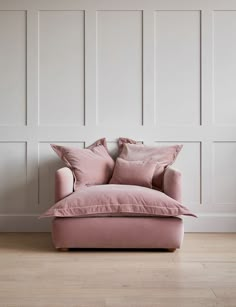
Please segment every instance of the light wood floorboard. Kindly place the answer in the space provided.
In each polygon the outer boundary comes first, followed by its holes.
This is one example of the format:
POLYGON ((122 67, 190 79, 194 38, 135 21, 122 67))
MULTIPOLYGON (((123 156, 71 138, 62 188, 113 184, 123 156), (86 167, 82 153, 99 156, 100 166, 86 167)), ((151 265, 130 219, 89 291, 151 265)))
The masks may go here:
POLYGON ((174 307, 197 307, 201 306, 236 307, 236 234, 185 234, 184 244, 181 249, 171 253, 155 250, 148 251, 142 250, 135 251, 125 250, 81 250, 65 252, 58 252, 52 247, 50 233, 0 233, 0 307, 149 307, 153 306, 174 307))

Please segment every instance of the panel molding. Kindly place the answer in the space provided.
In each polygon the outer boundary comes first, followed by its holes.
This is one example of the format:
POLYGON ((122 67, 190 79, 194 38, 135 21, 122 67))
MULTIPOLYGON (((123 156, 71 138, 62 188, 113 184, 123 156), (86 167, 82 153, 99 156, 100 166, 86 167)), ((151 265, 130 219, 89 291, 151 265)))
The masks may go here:
POLYGON ((172 126, 176 127, 181 126, 190 127, 202 125, 202 49, 201 45, 202 35, 202 19, 201 10, 170 10, 156 10, 154 15, 155 23, 155 33, 154 37, 155 53, 155 72, 154 76, 155 92, 156 116, 155 121, 157 126, 172 126), (184 44, 179 42, 182 39, 189 39, 186 45, 188 49, 184 50, 184 44), (187 25, 181 24, 184 18, 191 24, 187 25), (186 65, 183 67, 179 65, 186 61, 186 65), (194 25, 193 18, 193 14, 196 14, 194 25), (191 52, 192 58, 191 62, 189 56, 191 52), (189 67, 191 63, 191 68, 191 77, 189 67), (168 28, 169 25, 175 28, 168 28), (188 28, 192 29, 187 33, 188 28), (191 19, 188 15, 192 14, 191 19), (181 19, 181 13, 184 14, 181 19), (191 101, 192 107, 189 106, 191 101), (187 90, 190 86, 191 90, 187 90), (193 105, 192 100, 195 100, 193 105), (193 37, 193 30, 195 32, 193 37))
POLYGON ((206 127, 207 126, 212 125, 213 121, 213 36, 212 11, 208 9, 201 10, 201 124, 206 127))
POLYGON ((212 12, 212 17, 213 47, 212 51, 213 63, 213 84, 212 88, 213 94, 213 105, 214 107, 212 117, 213 115, 213 123, 218 126, 231 127, 236 127, 236 112, 235 101, 236 93, 234 83, 232 80, 234 80, 236 75, 236 66, 234 61, 227 61, 233 58, 235 53, 234 49, 236 46, 232 45, 236 38, 235 31, 233 27, 232 20, 234 20, 234 24, 236 27, 236 9, 229 10, 225 9, 214 9, 212 12), (221 13, 227 13, 228 15, 234 13, 234 18, 229 16, 221 26, 218 25, 218 30, 222 30, 220 44, 216 42, 216 37, 217 33, 216 26, 216 16, 221 13), (220 50, 221 61, 217 61, 220 66, 218 70, 218 77, 216 74, 217 68, 216 51, 220 50), (231 34, 228 38, 226 38, 230 27, 231 34), (222 31, 224 25, 228 27, 225 31, 222 31), (217 101, 217 92, 219 96, 218 103, 217 101), (219 109, 218 112, 220 114, 217 114, 217 109, 219 109), (223 51, 219 49, 223 47, 223 51), (216 84, 217 80, 218 78, 218 84, 216 84), (228 100, 230 100, 230 104, 229 104, 228 100), (220 78, 221 74, 223 77, 220 78), (220 106, 218 105, 220 101, 220 106), (234 37, 231 36, 234 34, 234 37), (225 119, 222 117, 225 116, 225 119), (222 43, 222 39, 224 40, 222 43))
POLYGON ((24 212, 27 205, 27 153, 27 143, 18 141, 13 142, 9 141, 0 141, 0 146, 1 150, 2 158, 0 162, 0 183, 1 181, 0 190, 0 214, 11 213, 20 213, 24 212))
POLYGON ((121 118, 123 123, 135 126, 143 126, 143 112, 144 108, 143 95, 143 10, 127 10, 98 10, 96 13, 96 32, 97 52, 96 57, 97 61, 96 70, 96 77, 97 81, 96 85, 96 103, 97 107, 96 126, 107 126, 111 125, 119 127, 121 118), (138 58, 136 49, 140 42, 140 53, 138 58), (121 67, 123 67, 124 75, 123 77, 119 75, 121 72, 121 67), (118 44, 115 46, 114 38, 118 37, 118 44), (110 116, 103 116, 107 111, 110 116), (140 30, 140 32, 135 35, 135 31, 140 30), (130 19, 128 19, 128 14, 131 14, 130 19), (132 67, 131 63, 138 66, 132 67), (128 30, 132 33, 128 36, 128 30), (136 76, 140 73, 140 79, 136 76), (116 114, 112 118, 112 112, 116 114), (106 23, 110 22, 110 27, 106 23), (130 46, 130 42, 135 43, 130 46), (140 23, 138 25, 138 17, 140 23), (124 27, 126 22, 126 30, 124 27), (116 17, 116 22, 113 21, 116 17), (122 49, 122 42, 124 47, 122 49), (128 55, 130 58, 128 62, 128 55), (141 71, 137 73, 138 69, 141 71), (111 95, 111 88, 113 92, 111 95), (131 47, 133 52, 130 51, 131 47), (127 98, 123 98, 127 95, 127 98), (136 100, 140 100, 138 103, 136 100), (131 119, 135 117, 135 120, 131 119))
POLYGON ((91 127, 96 126, 97 120, 98 107, 97 102, 97 39, 96 35, 97 27, 97 14, 96 10, 89 10, 85 12, 85 71, 85 125, 91 127))
POLYGON ((27 127, 37 127, 39 120, 39 87, 38 89, 39 83, 39 64, 38 60, 39 54, 39 35, 38 31, 39 27, 38 12, 37 10, 28 10, 27 13, 27 103, 27 127))
POLYGON ((154 11, 150 10, 151 9, 147 9, 143 11, 143 126, 150 126, 150 129, 154 128, 156 123, 155 112, 155 101, 154 80, 155 64, 154 47, 155 43, 153 37, 154 39, 154 11))
MULTIPOLYGON (((233 192, 236 196, 235 189, 235 171, 234 166, 233 164, 235 160, 236 148, 236 141, 214 141, 212 144, 212 195, 215 195, 213 187, 214 188, 215 186, 215 191, 219 192, 219 190, 223 189, 222 194, 227 194, 228 198, 228 193, 229 194, 233 192), (230 157, 224 158, 225 160, 221 163, 216 163, 216 154, 217 154, 215 145, 216 146, 221 144, 222 146, 227 145, 234 145, 235 149, 235 154, 231 154, 232 158, 231 160, 230 157), (228 164, 228 168, 232 169, 232 175, 227 177, 229 178, 224 177, 224 175, 223 170, 217 177, 216 171, 217 171, 220 166, 221 168, 225 169, 225 165, 221 166, 224 161, 228 164), (227 185, 228 189, 225 192, 225 187, 221 184, 216 185, 216 180, 220 178, 223 177, 224 179, 222 183, 227 185), (234 181, 232 182, 231 180, 231 189, 229 188, 230 182, 229 181, 230 177, 234 181)), ((235 201, 221 201, 219 202, 217 196, 216 198, 212 197, 212 198, 215 208, 223 207, 224 209, 222 210, 229 210, 227 211, 235 210, 236 206, 236 198, 235 201)), ((227 155, 227 151, 224 151, 224 156, 227 155)))
POLYGON ((38 13, 38 55, 38 66, 39 108, 38 124, 41 126, 71 126, 71 125, 80 127, 85 125, 85 39, 85 10, 39 10, 38 13), (61 31, 65 31, 64 27, 60 27, 60 33, 57 32, 57 27, 66 22, 68 30, 66 34, 61 31), (61 106, 61 111, 56 113, 58 118, 56 123, 54 111, 61 106), (76 29, 79 33, 78 37, 72 33, 72 29, 76 29), (65 47, 63 51, 63 43, 61 43, 62 39, 66 40, 65 47), (47 83, 55 87, 52 92, 47 83), (50 14, 52 14, 51 19, 54 18, 54 23, 50 21, 50 14), (73 52, 75 48, 80 48, 75 54, 73 52), (60 95, 53 94, 59 89, 60 95), (48 52, 45 51, 44 47, 48 47, 48 52), (51 113, 51 117, 48 119, 48 113, 51 113), (54 43, 49 42, 54 38, 54 43), (47 23, 51 26, 47 28, 47 23), (71 120, 66 120, 68 116, 71 120), (48 31, 51 38, 48 37, 48 31), (68 59, 66 62, 66 54, 68 59), (77 66, 77 70, 73 68, 77 66), (55 69, 55 73, 51 72, 55 69), (62 37, 58 38, 59 34, 62 37), (56 50, 54 45, 57 45, 56 50), (77 17, 75 13, 79 14, 77 17), (42 46, 47 45, 52 44, 49 46, 42 46), (83 38, 79 37, 80 34, 83 38), (54 59, 58 56, 57 60, 54 59), (79 27, 79 23, 82 28, 79 27), (52 63, 52 66, 48 66, 52 63), (50 79, 48 80, 48 74, 50 79))
POLYGON ((27 12, 25 9, 11 10, 2 10, 0 4, 0 37, 1 41, 0 58, 0 70, 3 74, 0 73, 0 98, 1 102, 0 107, 0 127, 13 127, 17 128, 27 125, 27 62, 26 58, 27 54, 27 12), (4 19, 4 14, 8 15, 4 19), (7 56, 10 59, 7 61, 7 56))

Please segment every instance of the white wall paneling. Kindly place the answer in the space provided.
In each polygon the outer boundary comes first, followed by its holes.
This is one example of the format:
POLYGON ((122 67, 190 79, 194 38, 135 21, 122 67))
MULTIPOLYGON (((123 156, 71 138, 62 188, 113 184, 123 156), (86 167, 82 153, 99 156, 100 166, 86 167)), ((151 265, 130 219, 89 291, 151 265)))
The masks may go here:
POLYGON ((109 150, 115 156, 117 151, 116 140, 119 136, 130 137, 146 144, 166 145, 180 143, 185 146, 174 164, 183 174, 183 203, 199 215, 199 219, 185 218, 186 231, 236 231, 235 157, 236 151, 236 93, 234 83, 236 75, 235 57, 236 49, 236 2, 232 0, 205 1, 201 0, 122 0, 118 1, 74 0, 49 1, 31 0, 9 0, 0 2, 0 147, 2 155, 0 166, 0 231, 46 231, 50 229, 50 220, 38 220, 37 216, 51 206, 54 196, 54 172, 63 164, 50 147, 50 143, 73 145, 82 148, 102 137, 107 136, 109 150))
POLYGON ((39 117, 41 125, 84 125, 84 11, 40 11, 39 14, 39 111, 40 109, 39 117))
POLYGON ((212 190, 213 196, 213 202, 218 208, 222 206, 221 210, 225 211, 226 209, 230 211, 234 211, 236 205, 235 201, 236 197, 235 181, 236 159, 235 161, 236 151, 236 142, 215 142, 213 145, 213 192, 212 190))
POLYGON ((201 15, 200 11, 181 11, 159 11, 155 12, 155 72, 156 108, 156 121, 158 125, 169 125, 173 126, 184 125, 199 125, 201 121, 200 109, 201 99, 200 69, 201 59, 201 34, 200 36, 201 15))
POLYGON ((214 119, 217 125, 236 125, 236 106, 235 102, 236 96, 236 89, 234 80, 236 79, 236 63, 235 59, 236 45, 236 11, 213 11, 214 43, 214 83, 213 87, 214 93, 214 104, 215 108, 214 119))
POLYGON ((0 214, 17 213, 24 213, 27 207, 27 178, 26 155, 26 142, 0 142, 0 146, 1 154, 3 158, 0 161, 0 205, 0 214))
POLYGON ((0 102, 1 100, 0 109, 0 126, 21 126, 26 124, 26 13, 24 10, 20 11, 12 11, 2 10, 0 9, 0 37, 1 47, 0 56, 0 102))
POLYGON ((98 109, 97 120, 98 124, 110 125, 114 124, 118 124, 122 121, 123 125, 142 125, 143 121, 142 107, 143 99, 142 72, 142 59, 143 55, 142 51, 143 19, 142 11, 97 11, 97 101, 98 109))

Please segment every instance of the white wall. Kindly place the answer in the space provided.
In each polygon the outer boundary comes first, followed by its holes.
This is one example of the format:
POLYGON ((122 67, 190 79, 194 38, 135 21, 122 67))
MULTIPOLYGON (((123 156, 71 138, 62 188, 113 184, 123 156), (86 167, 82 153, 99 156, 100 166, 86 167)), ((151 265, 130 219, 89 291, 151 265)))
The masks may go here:
POLYGON ((111 151, 115 148, 116 139, 120 136, 127 136, 148 144, 161 144, 184 143, 184 148, 175 164, 184 174, 184 204, 200 215, 198 219, 186 218, 186 231, 236 231, 236 55, 236 1, 224 0, 138 0, 83 0, 0 0, 0 206, 0 231, 37 231, 49 229, 49 220, 37 220, 37 216, 53 203, 54 173, 62 164, 49 147, 49 143, 72 144, 81 148, 106 135, 111 151))

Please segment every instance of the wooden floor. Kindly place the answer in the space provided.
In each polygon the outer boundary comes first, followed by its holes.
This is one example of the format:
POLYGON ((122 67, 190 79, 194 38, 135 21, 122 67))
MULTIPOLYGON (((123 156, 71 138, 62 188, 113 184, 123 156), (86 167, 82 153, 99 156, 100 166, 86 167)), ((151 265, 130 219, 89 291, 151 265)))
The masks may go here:
POLYGON ((88 251, 81 251, 59 252, 54 250, 51 244, 50 234, 45 233, 31 234, 27 233, 19 234, 10 233, 6 234, 1 233, 0 238, 0 307, 33 307, 37 306, 48 307, 77 307, 88 306, 98 307, 102 306, 123 307, 184 306, 188 307, 205 306, 223 306, 227 307, 236 306, 236 234, 186 234, 182 248, 174 253, 159 251, 88 251))

